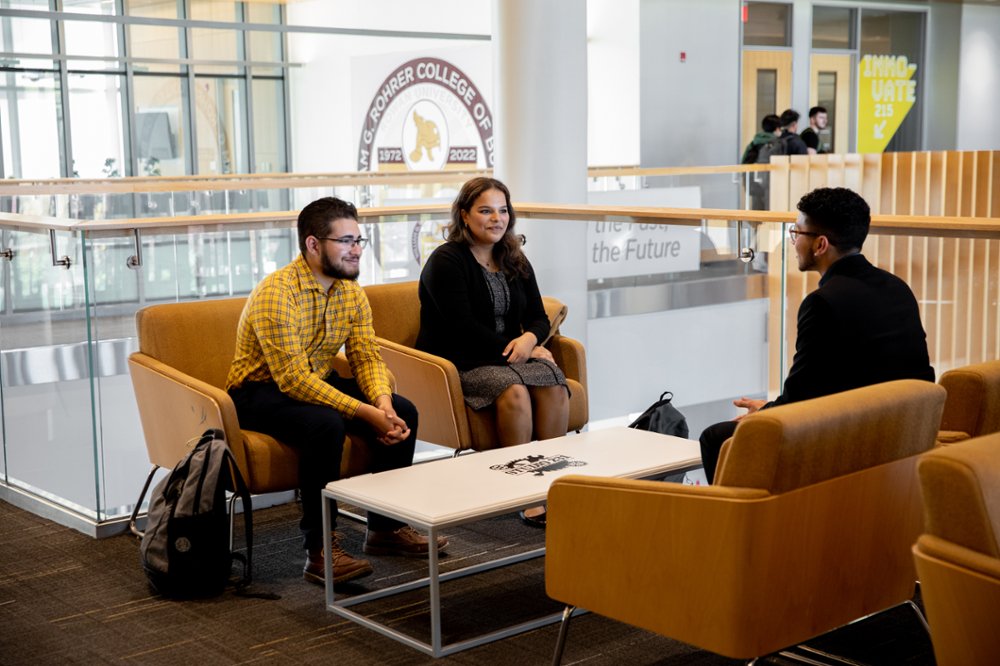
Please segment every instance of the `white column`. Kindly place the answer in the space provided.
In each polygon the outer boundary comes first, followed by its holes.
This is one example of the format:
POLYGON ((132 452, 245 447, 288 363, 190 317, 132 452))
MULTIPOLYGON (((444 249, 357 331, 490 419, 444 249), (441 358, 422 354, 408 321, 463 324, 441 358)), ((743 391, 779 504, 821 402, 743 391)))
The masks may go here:
MULTIPOLYGON (((493 21, 495 101, 495 176, 509 186, 514 202, 561 203, 585 203, 587 191, 587 62, 586 3, 575 0, 493 0, 493 21)), ((587 308, 586 277, 586 224, 580 221, 517 221, 517 229, 529 239, 525 251, 534 266, 542 294, 556 296, 568 305, 570 315, 562 329, 565 334, 585 341, 587 308)))
MULTIPOLYGON (((796 131, 801 132, 809 125, 808 112, 810 106, 810 73, 812 46, 811 42, 812 34, 812 0, 799 0, 793 5, 792 26, 792 108, 800 113, 800 117, 796 131)), ((779 114, 784 110, 779 109, 775 112, 779 114)))

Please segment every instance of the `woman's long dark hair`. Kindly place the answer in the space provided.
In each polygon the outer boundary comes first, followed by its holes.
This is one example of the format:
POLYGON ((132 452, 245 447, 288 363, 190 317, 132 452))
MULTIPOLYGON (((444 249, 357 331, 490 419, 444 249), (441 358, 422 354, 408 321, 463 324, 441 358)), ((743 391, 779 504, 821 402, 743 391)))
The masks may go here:
POLYGON ((527 259, 522 251, 523 237, 514 233, 516 215, 511 203, 509 190, 501 181, 486 177, 476 177, 465 183, 452 205, 451 222, 446 230, 446 240, 458 242, 471 246, 475 240, 462 218, 463 211, 468 213, 480 195, 493 189, 503 192, 510 220, 502 238, 493 245, 492 255, 495 262, 508 279, 516 277, 527 277, 529 272, 527 259))

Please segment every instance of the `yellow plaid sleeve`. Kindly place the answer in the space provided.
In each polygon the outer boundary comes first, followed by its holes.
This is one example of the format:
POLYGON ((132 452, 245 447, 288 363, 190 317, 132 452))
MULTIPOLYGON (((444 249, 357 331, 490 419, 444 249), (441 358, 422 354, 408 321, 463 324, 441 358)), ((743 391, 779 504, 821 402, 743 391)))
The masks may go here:
POLYGON ((340 344, 332 340, 322 340, 324 349, 319 353, 313 349, 313 359, 307 346, 313 341, 303 339, 302 331, 324 331, 323 318, 325 298, 318 299, 308 292, 296 292, 278 279, 261 284, 251 297, 241 327, 238 350, 243 347, 243 336, 251 336, 261 359, 260 372, 251 372, 244 378, 249 380, 272 379, 282 391, 294 399, 315 404, 327 404, 348 417, 353 417, 361 405, 359 401, 335 389, 323 380, 332 367, 331 358, 338 351, 340 344), (333 343, 337 348, 329 349, 333 343))
POLYGON ((370 305, 363 290, 357 286, 356 293, 357 298, 356 311, 346 343, 346 353, 354 378, 364 395, 372 402, 381 395, 390 395, 392 391, 387 367, 382 358, 375 339, 370 305))

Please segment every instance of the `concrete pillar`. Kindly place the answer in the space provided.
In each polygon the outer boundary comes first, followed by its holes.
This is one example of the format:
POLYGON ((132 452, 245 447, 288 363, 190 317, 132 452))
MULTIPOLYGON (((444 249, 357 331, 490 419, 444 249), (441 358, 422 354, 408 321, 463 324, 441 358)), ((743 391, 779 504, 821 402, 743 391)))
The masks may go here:
MULTIPOLYGON (((587 64, 586 3, 575 0, 493 0, 493 19, 496 144, 494 173, 508 185, 515 202, 585 203, 587 191, 587 64)), ((562 332, 573 337, 585 339, 587 309, 586 286, 586 223, 570 221, 538 221, 518 221, 518 230, 529 238, 525 250, 536 272, 542 294, 558 297, 568 305, 570 313, 562 332)))

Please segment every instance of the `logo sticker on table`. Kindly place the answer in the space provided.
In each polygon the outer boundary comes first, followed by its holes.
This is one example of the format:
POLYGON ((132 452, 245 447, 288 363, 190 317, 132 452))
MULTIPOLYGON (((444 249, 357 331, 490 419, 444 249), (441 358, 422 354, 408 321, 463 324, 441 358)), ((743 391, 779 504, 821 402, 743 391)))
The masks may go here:
POLYGON ((492 465, 489 469, 503 472, 512 475, 518 475, 532 473, 537 476, 542 476, 547 472, 552 472, 571 467, 577 467, 587 465, 586 461, 578 460, 566 455, 547 456, 543 455, 530 455, 523 458, 516 459, 503 464, 492 465))

